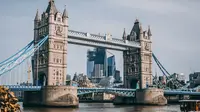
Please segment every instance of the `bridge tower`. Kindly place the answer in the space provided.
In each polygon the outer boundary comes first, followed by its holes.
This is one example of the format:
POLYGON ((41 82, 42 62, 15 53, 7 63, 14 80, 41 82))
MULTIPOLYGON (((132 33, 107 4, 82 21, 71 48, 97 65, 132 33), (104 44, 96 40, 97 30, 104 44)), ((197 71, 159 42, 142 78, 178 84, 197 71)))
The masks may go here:
POLYGON ((123 53, 124 61, 124 84, 126 88, 134 88, 134 89, 138 88, 138 84, 140 89, 145 88, 149 85, 152 85, 152 61, 151 38, 152 34, 149 26, 148 31, 143 31, 141 23, 136 19, 133 27, 129 35, 126 35, 125 31, 124 30, 123 37, 124 41, 126 42, 127 40, 135 42, 140 42, 141 47, 140 49, 134 48, 129 48, 129 49, 124 51, 123 53))
POLYGON ((50 85, 65 85, 66 76, 67 72, 67 59, 66 61, 67 55, 67 48, 68 28, 68 17, 67 13, 66 8, 64 9, 63 13, 60 13, 57 9, 55 5, 54 0, 50 0, 47 8, 46 11, 42 13, 40 18, 38 10, 37 11, 34 22, 34 41, 36 45, 38 42, 47 35, 49 36, 48 41, 40 48, 38 52, 35 53, 33 57, 34 59, 33 63, 34 67, 33 78, 34 85, 43 85, 41 86, 50 85))
POLYGON ((77 94, 77 87, 70 86, 66 86, 67 62, 66 57, 67 59, 67 50, 68 28, 68 17, 67 13, 66 8, 64 9, 63 13, 60 13, 57 9, 55 5, 54 0, 49 0, 49 3, 47 8, 46 11, 41 14, 41 18, 39 15, 39 12, 37 11, 34 22, 34 44, 38 43, 41 39, 48 35, 48 41, 46 41, 34 55, 32 60, 33 64, 33 75, 34 85, 37 85, 42 86, 41 90, 36 92, 26 91, 24 93, 24 100, 23 105, 26 106, 39 106, 62 107, 66 107, 73 106, 77 107, 79 103, 78 101, 77 94))

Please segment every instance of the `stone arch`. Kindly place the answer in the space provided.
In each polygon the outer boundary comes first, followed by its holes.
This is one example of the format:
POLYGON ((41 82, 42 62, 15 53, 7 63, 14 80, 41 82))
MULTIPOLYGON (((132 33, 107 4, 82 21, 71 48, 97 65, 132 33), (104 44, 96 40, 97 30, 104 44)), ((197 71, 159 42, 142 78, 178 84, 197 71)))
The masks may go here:
POLYGON ((41 86, 46 86, 47 84, 47 78, 45 73, 43 72, 39 72, 38 75, 38 85, 41 86))

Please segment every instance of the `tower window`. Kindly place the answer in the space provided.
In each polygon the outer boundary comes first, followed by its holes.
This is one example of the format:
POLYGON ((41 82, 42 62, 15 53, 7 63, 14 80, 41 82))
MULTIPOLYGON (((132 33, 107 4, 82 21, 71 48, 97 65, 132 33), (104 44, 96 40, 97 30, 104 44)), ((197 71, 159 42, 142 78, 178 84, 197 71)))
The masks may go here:
POLYGON ((146 68, 147 73, 148 72, 148 68, 146 68))
POLYGON ((61 18, 58 18, 58 22, 61 22, 61 18))
POLYGON ((57 77, 59 74, 58 70, 56 73, 57 77))

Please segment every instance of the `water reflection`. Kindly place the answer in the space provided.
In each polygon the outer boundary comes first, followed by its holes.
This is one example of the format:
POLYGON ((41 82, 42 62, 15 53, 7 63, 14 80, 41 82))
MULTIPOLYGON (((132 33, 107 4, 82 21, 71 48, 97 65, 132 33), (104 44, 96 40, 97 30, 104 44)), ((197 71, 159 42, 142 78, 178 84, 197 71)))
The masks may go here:
POLYGON ((179 105, 175 105, 161 106, 119 106, 121 105, 116 106, 111 103, 80 103, 79 106, 79 108, 23 108, 23 112, 180 112, 179 105))

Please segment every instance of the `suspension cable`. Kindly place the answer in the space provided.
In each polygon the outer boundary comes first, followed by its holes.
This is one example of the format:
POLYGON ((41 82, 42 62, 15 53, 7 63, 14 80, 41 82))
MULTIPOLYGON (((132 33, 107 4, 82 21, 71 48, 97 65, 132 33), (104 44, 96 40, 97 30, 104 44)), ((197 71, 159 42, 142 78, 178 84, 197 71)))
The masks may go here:
POLYGON ((29 47, 31 48, 29 49, 24 53, 23 54, 23 55, 13 62, 8 64, 10 65, 8 66, 7 66, 4 68, 0 70, 0 75, 1 75, 9 71, 14 69, 14 68, 22 63, 28 58, 36 51, 41 47, 39 46, 42 46, 47 39, 49 37, 47 36, 44 38, 38 43, 34 46, 33 47, 29 47))
POLYGON ((5 60, 1 62, 0 61, 0 66, 6 62, 7 61, 14 57, 18 54, 24 50, 28 48, 32 45, 34 41, 31 41, 28 45, 23 48, 13 55, 5 60))

